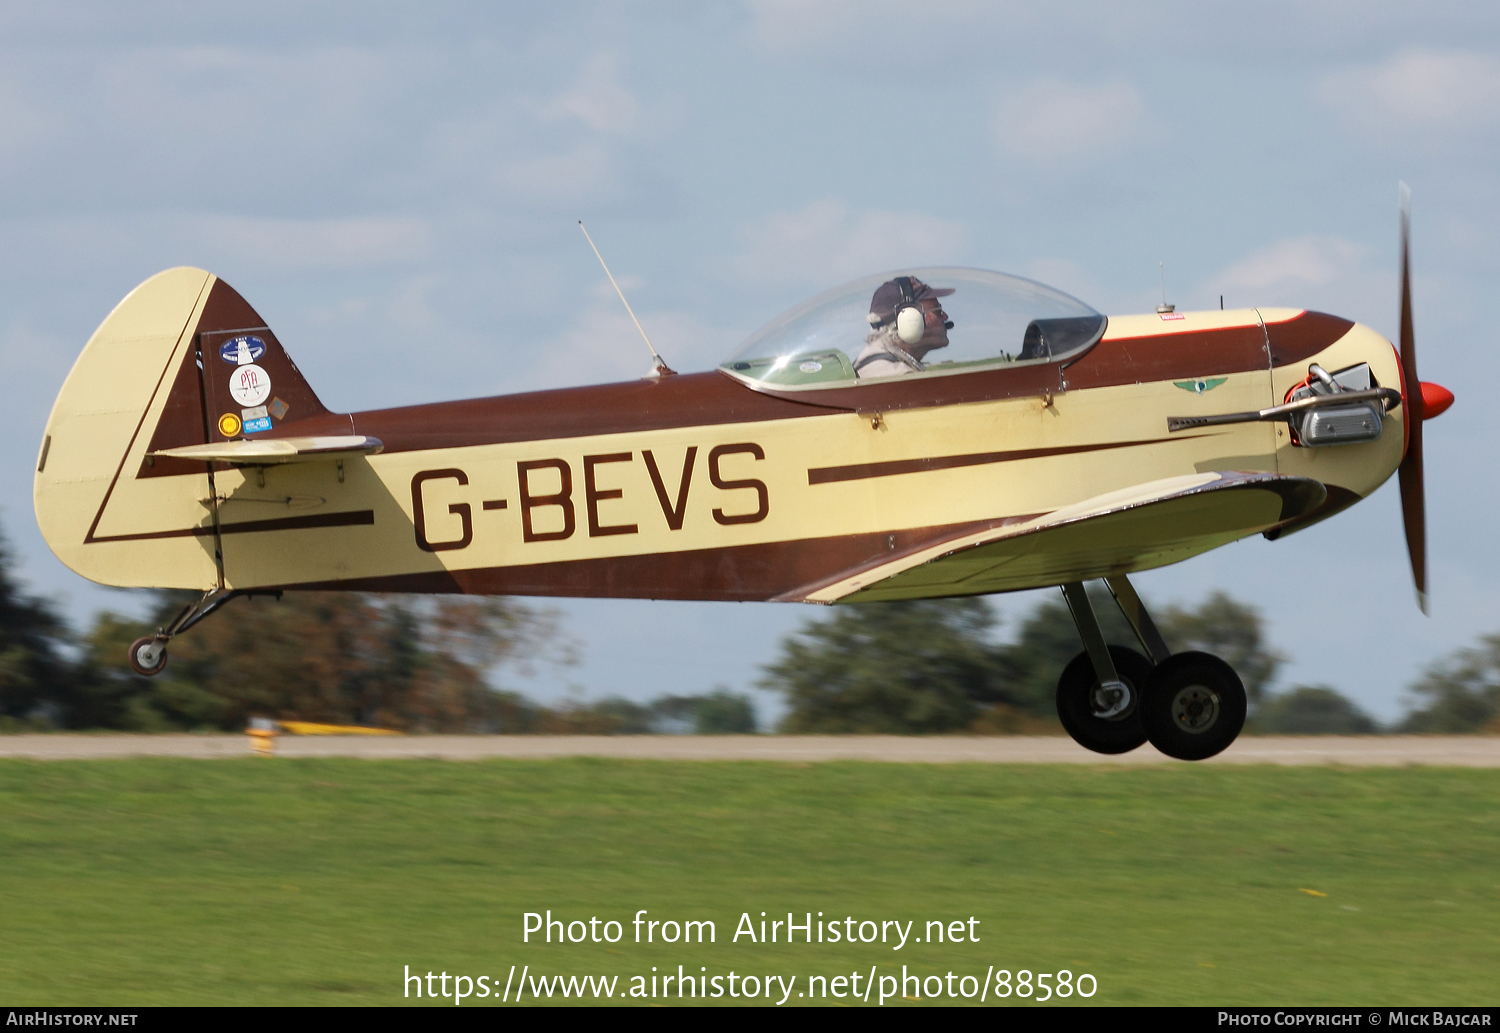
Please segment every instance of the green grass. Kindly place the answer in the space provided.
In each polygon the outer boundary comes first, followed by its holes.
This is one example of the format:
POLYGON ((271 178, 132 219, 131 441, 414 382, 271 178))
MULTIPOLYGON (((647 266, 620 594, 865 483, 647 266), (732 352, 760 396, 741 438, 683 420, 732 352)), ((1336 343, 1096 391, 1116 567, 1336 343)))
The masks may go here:
POLYGON ((466 763, 248 758, 242 761, 0 762, 0 1000, 9 1005, 402 1003, 402 968, 505 977, 512 963, 551 973, 651 974, 649 969, 796 975, 899 971, 983 975, 988 966, 1093 973, 1100 984, 1094 1003, 1213 1004, 1493 1004, 1500 953, 1500 771, 1168 766, 1144 768, 563 761, 466 763), (980 944, 731 944, 741 911, 886 920, 979 919, 980 944), (561 917, 715 919, 718 943, 692 947, 631 943, 567 945, 521 944, 521 913, 549 909, 561 917))

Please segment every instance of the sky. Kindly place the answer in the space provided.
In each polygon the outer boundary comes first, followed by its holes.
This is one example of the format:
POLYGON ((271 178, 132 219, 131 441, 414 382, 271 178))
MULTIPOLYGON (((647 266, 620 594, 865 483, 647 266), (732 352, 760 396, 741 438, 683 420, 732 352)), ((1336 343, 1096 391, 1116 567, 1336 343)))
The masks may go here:
MULTIPOLYGON (((91 331, 133 286, 164 267, 195 264, 226 279, 260 311, 330 409, 344 411, 635 378, 650 359, 576 225, 584 220, 663 356, 678 371, 709 369, 778 312, 843 281, 898 266, 969 265, 1039 278, 1110 314, 1149 311, 1166 294, 1181 309, 1280 305, 1334 312, 1394 336, 1397 316, 1397 181, 1413 189, 1415 318, 1422 376, 1453 388, 1458 403, 1426 430, 1432 609, 1424 618, 1414 604, 1394 480, 1347 514, 1273 544, 1257 537, 1135 579, 1150 603, 1193 605, 1218 588, 1259 608, 1287 663, 1281 684, 1330 684, 1387 720, 1426 666, 1500 627, 1494 459, 1500 421, 1480 393, 1500 372, 1492 305, 1500 260, 1500 7, 1477 3, 1029 3, 746 0, 740 3, 0 3, 0 437, 0 523, 25 581, 83 626, 98 609, 140 613, 145 594, 95 587, 61 566, 39 537, 30 499, 33 464, 52 400, 91 331)), ((820 613, 790 605, 550 601, 582 662, 509 683, 547 699, 751 689, 784 637, 820 613)), ((1004 635, 1042 594, 996 597, 1004 635)))

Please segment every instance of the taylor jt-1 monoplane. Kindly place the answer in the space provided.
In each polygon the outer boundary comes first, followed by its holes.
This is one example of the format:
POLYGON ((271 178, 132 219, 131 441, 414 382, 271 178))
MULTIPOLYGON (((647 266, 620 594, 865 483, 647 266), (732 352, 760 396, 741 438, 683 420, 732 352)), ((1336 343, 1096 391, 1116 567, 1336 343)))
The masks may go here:
POLYGON ((69 568, 104 585, 203 589, 202 599, 130 649, 129 663, 144 676, 164 668, 167 642, 237 595, 318 590, 860 603, 1062 587, 1086 648, 1062 671, 1056 700, 1063 725, 1083 747, 1118 754, 1149 741, 1171 757, 1199 760, 1225 749, 1242 729, 1247 697, 1234 670, 1209 653, 1171 653, 1126 578, 1257 533, 1274 540, 1334 515, 1371 493, 1399 468, 1407 538, 1419 599, 1426 591, 1421 425, 1452 402, 1452 394, 1417 378, 1403 207, 1400 347, 1350 320, 1310 311, 1260 308, 1105 316, 1063 293, 1021 278, 960 267, 885 272, 828 291, 771 321, 714 371, 677 375, 660 362, 643 380, 354 413, 328 411, 262 319, 229 285, 201 269, 172 268, 139 285, 105 318, 72 368, 48 419, 36 466, 34 504, 44 539, 69 568), (1105 579, 1145 651, 1106 645, 1083 582, 1105 579))

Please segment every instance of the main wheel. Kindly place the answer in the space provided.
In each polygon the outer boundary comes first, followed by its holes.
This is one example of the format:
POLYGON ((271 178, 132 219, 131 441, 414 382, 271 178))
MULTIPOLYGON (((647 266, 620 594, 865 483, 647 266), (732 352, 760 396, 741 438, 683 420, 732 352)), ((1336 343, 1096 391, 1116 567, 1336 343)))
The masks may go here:
POLYGON ((1152 744, 1169 756, 1184 760, 1199 760, 1215 755, 1229 746, 1242 730, 1247 712, 1247 700, 1243 684, 1233 668, 1217 657, 1203 652, 1185 652, 1174 655, 1155 668, 1145 686, 1140 711, 1141 721, 1152 744))
POLYGON ((137 639, 128 649, 128 661, 132 669, 138 674, 145 677, 151 677, 161 672, 167 664, 166 640, 150 636, 137 639))
POLYGON ((1061 722, 1072 738, 1087 749, 1104 754, 1121 754, 1137 748, 1147 740, 1147 734, 1140 722, 1138 707, 1142 688, 1153 671, 1151 661, 1129 647, 1108 646, 1112 661, 1127 690, 1123 696, 1117 692, 1105 693, 1101 688, 1092 663, 1086 651, 1079 654, 1064 669, 1057 686, 1057 710, 1061 722))

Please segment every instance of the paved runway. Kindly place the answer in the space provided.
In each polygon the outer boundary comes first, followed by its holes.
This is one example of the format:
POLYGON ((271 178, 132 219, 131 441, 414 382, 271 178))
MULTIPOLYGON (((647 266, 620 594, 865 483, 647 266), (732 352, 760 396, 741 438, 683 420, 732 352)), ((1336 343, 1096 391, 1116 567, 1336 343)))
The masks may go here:
MULTIPOLYGON (((1086 751, 1065 737, 867 736, 432 736, 283 736, 276 739, 275 754, 281 757, 354 757, 372 759, 433 758, 464 761, 495 758, 534 759, 574 756, 697 761, 753 760, 803 763, 842 760, 906 763, 1058 763, 1134 765, 1173 762, 1148 745, 1124 756, 1103 756, 1086 751)), ((1222 754, 1204 763, 1304 765, 1500 767, 1500 736, 1244 737, 1222 754)), ((167 756, 208 759, 249 755, 249 737, 236 734, 59 734, 0 735, 0 758, 67 760, 149 756, 167 756)))

